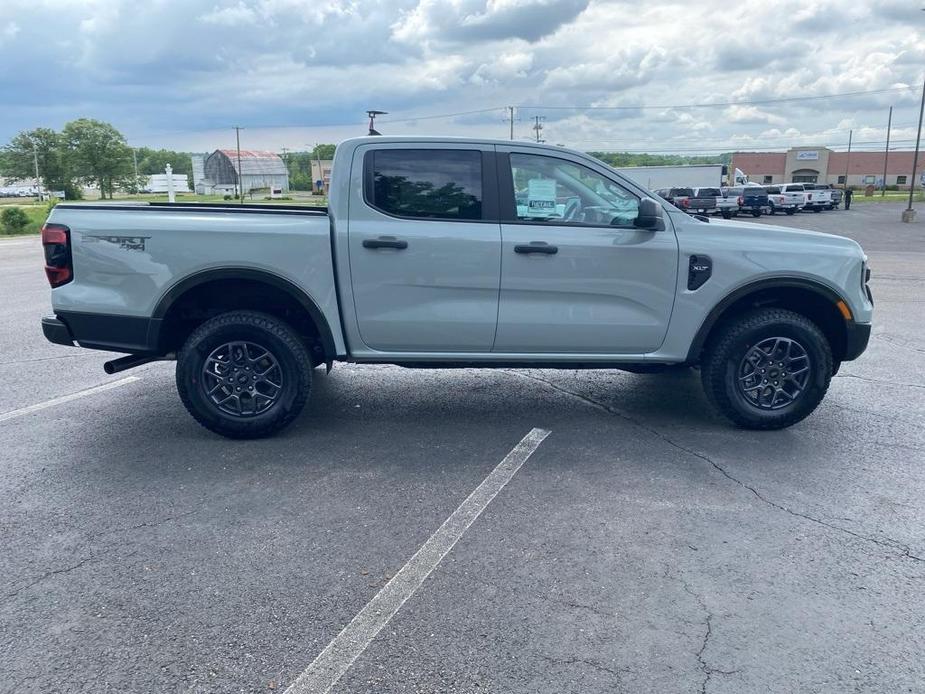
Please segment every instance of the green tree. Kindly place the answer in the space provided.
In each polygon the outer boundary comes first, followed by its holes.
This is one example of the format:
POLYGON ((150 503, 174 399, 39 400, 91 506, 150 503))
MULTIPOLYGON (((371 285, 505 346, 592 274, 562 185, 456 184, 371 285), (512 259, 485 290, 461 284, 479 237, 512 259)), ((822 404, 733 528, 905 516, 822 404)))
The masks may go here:
POLYGON ((70 170, 66 147, 61 135, 53 130, 46 128, 37 128, 33 130, 20 132, 3 148, 2 169, 5 175, 19 179, 27 179, 35 177, 36 161, 37 156, 39 174, 46 188, 52 190, 64 190, 67 198, 72 199, 80 197, 79 189, 70 170))
POLYGON ((311 153, 311 158, 316 159, 329 160, 333 158, 336 146, 333 144, 320 144, 315 146, 311 153))
POLYGON ((29 218, 23 210, 18 207, 13 206, 6 207, 0 215, 0 230, 8 234, 19 234, 29 223, 29 218))
POLYGON ((121 133, 113 125, 93 119, 79 119, 65 124, 62 136, 68 148, 68 160, 75 175, 86 182, 99 186, 101 198, 112 198, 115 188, 134 178, 132 152, 121 133))
POLYGON ((167 163, 171 164, 173 172, 177 174, 192 175, 191 153, 162 149, 153 149, 145 147, 140 147, 135 150, 138 166, 138 171, 140 175, 164 174, 167 163))

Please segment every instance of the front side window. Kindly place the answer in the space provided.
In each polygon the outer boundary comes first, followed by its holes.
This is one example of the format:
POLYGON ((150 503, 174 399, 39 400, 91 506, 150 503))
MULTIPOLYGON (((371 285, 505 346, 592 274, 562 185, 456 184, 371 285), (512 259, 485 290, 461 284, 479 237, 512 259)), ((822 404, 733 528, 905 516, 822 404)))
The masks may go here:
POLYGON ((632 226, 638 214, 639 199, 611 180, 584 166, 562 159, 538 155, 510 154, 510 160, 514 191, 516 216, 518 220, 539 223, 603 226, 632 226))
POLYGON ((367 201, 382 212, 402 217, 459 220, 480 220, 482 216, 482 152, 471 150, 403 149, 375 150, 367 155, 370 159, 367 164, 371 169, 367 179, 367 201))

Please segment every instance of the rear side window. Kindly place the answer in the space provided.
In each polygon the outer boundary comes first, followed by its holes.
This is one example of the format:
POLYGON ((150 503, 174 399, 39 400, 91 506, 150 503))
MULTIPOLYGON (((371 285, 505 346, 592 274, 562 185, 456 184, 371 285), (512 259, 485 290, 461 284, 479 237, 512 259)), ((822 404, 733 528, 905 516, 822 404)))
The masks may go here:
POLYGON ((482 153, 476 150, 388 149, 373 151, 367 155, 366 200, 374 207, 389 214, 402 217, 456 220, 482 220, 482 153))

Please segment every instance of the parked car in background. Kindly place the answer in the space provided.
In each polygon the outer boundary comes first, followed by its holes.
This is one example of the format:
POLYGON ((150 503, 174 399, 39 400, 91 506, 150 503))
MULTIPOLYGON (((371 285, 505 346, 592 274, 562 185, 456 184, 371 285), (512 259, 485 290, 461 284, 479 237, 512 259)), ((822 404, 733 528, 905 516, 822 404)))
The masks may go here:
POLYGON ((687 205, 686 210, 691 214, 709 214, 717 210, 717 192, 721 198, 721 193, 718 188, 692 188, 693 194, 687 201, 687 205))
POLYGON ((802 201, 801 210, 811 210, 815 212, 820 212, 823 208, 816 205, 813 199, 814 191, 806 189, 805 184, 801 183, 785 183, 780 185, 781 192, 790 193, 799 193, 802 197, 802 201))
POLYGON ((658 195, 679 209, 685 209, 686 200, 692 196, 693 192, 691 188, 683 187, 673 187, 671 188, 663 188, 653 191, 658 195))
POLYGON ((832 209, 832 196, 830 190, 818 187, 813 183, 802 183, 806 197, 806 203, 803 210, 810 210, 817 212, 828 209, 832 209))
POLYGON ((734 199, 729 199, 721 188, 711 187, 704 187, 702 188, 695 188, 695 193, 698 198, 704 198, 713 197, 715 201, 715 212, 720 213, 723 217, 727 219, 738 213, 738 206, 734 199))
POLYGON ((735 200, 738 211, 750 214, 754 217, 759 217, 762 213, 770 210, 770 205, 767 192, 765 188, 760 186, 738 186, 725 189, 729 199, 735 200))
POLYGON ((803 191, 787 191, 781 186, 770 186, 766 188, 768 196, 769 204, 768 214, 773 215, 778 212, 783 212, 789 215, 793 215, 802 208, 805 198, 803 191))
POLYGON ((841 189, 836 188, 831 184, 826 183, 822 184, 817 183, 815 184, 811 184, 813 190, 825 192, 829 192, 831 196, 831 204, 825 208, 830 210, 838 208, 841 202, 843 193, 841 189))

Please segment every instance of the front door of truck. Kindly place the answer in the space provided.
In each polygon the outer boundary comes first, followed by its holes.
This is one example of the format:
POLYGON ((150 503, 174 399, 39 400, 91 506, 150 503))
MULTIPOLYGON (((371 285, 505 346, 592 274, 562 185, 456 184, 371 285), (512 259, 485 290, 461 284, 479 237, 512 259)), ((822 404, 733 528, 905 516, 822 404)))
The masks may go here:
POLYGON ((502 274, 497 333, 493 351, 507 353, 586 354, 641 354, 658 349, 666 333, 676 291, 678 245, 672 230, 656 231, 634 227, 640 197, 603 168, 566 153, 547 154, 524 148, 497 147, 502 225, 502 274))
POLYGON ((468 144, 389 144, 359 148, 352 166, 362 168, 362 185, 351 190, 348 237, 351 284, 359 336, 366 347, 379 352, 490 352, 497 322, 501 243, 497 206, 497 181, 493 147, 468 144))

